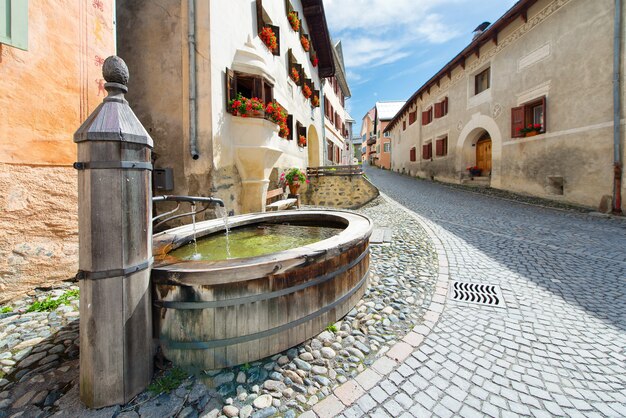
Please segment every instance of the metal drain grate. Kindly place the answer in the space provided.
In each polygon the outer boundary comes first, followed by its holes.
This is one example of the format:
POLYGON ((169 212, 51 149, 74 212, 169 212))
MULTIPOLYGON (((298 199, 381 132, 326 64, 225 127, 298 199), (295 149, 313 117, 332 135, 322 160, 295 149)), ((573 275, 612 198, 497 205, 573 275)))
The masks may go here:
POLYGON ((471 283, 455 281, 450 283, 448 297, 453 300, 458 301, 485 305, 499 307, 505 307, 505 304, 500 287, 496 285, 476 283, 471 283))

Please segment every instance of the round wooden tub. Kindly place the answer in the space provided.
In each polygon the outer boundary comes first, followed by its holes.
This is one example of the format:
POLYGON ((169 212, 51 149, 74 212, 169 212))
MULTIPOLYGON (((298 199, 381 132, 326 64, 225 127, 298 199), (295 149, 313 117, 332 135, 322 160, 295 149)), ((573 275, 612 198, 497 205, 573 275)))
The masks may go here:
MULTIPOLYGON (((294 225, 340 226, 344 229, 334 237, 298 248, 257 257, 215 261, 172 261, 166 253, 189 242, 192 237, 192 225, 169 230, 154 236, 155 265, 152 271, 155 332, 165 356, 175 364, 186 368, 215 369, 249 362, 281 352, 314 336, 349 312, 363 295, 367 287, 369 264, 369 239, 373 225, 367 217, 340 211, 315 211, 311 210, 242 215, 229 218, 230 228, 259 223, 287 223, 294 225)), ((224 229, 223 221, 218 219, 197 223, 196 228, 198 238, 224 229)))

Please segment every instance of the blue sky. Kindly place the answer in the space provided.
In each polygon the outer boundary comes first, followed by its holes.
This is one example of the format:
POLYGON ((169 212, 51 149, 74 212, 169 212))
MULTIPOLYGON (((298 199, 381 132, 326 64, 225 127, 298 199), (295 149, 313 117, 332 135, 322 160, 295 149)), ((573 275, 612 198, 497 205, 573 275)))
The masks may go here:
POLYGON ((471 42, 473 29, 485 21, 494 22, 515 4, 517 0, 323 0, 329 28, 334 41, 342 40, 344 57, 352 98, 347 101, 347 107, 356 124, 354 131, 358 136, 363 116, 378 101, 405 100, 466 46, 471 42))

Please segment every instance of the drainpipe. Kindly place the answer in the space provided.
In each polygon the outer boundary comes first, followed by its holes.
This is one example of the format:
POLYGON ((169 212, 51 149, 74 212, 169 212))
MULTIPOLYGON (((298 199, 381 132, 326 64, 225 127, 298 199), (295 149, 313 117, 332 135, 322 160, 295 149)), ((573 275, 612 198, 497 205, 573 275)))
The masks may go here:
POLYGON ((197 145, 197 115, 196 92, 196 55, 195 51, 196 47, 195 30, 196 19, 195 18, 195 0, 188 0, 188 37, 189 59, 189 121, 190 125, 189 130, 189 144, 191 157, 196 161, 199 157, 199 153, 197 145))
POLYGON ((620 145, 621 137, 620 127, 621 119, 620 73, 621 59, 621 29, 622 24, 621 19, 621 0, 615 0, 614 46, 614 76, 613 85, 614 107, 614 179, 613 202, 612 212, 618 215, 622 213, 621 206, 621 187, 622 169, 620 145))
POLYGON ((320 91, 321 99, 320 97, 321 110, 322 116, 321 114, 322 124, 322 141, 323 155, 323 159, 320 163, 320 166, 324 166, 326 162, 327 158, 327 151, 325 131, 325 115, 326 113, 324 97, 324 87, 326 84, 326 80, 321 78, 321 87, 320 91))

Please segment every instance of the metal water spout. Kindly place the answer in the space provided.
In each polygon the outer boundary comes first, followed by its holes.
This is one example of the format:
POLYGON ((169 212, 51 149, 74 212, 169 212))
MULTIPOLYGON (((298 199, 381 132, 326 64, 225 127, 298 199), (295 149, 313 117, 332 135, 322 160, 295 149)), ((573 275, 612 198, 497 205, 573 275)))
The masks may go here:
POLYGON ((129 72, 122 58, 111 56, 104 61, 103 74, 108 95, 75 133, 74 140, 77 144, 78 160, 74 165, 78 172, 79 251, 80 321, 80 398, 88 407, 95 408, 126 403, 146 388, 152 378, 153 362, 150 274, 152 262, 152 249, 151 152, 153 141, 125 100, 129 72))

